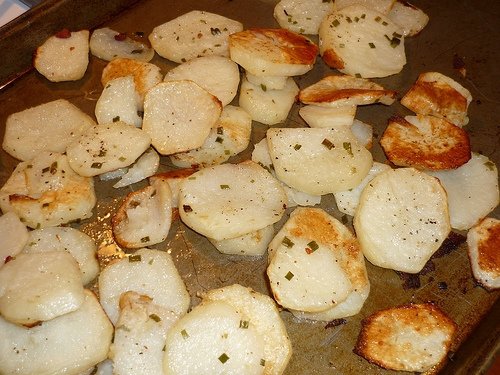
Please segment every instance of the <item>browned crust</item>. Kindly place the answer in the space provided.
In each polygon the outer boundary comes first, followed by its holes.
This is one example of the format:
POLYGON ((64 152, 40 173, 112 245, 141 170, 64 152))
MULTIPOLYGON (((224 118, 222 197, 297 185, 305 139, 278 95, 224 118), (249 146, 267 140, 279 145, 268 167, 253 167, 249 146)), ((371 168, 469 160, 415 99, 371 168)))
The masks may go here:
POLYGON ((186 178, 190 176, 197 171, 197 169, 189 168, 185 168, 183 169, 178 169, 160 173, 158 173, 154 175, 149 178, 150 183, 157 179, 161 179, 165 180, 172 179, 182 179, 186 178))
POLYGON ((335 53, 336 52, 332 49, 327 49, 322 53, 322 57, 325 63, 332 68, 337 69, 343 69, 345 66, 345 64, 341 57, 335 53))
POLYGON ((500 222, 486 222, 484 218, 479 224, 477 228, 479 236, 479 240, 477 245, 478 249, 478 265, 483 271, 500 276, 500 222))
POLYGON ((101 79, 102 86, 105 86, 111 80, 129 75, 133 76, 135 85, 138 92, 141 96, 145 95, 149 88, 145 79, 144 78, 150 73, 150 68, 147 64, 143 62, 125 58, 117 58, 108 63, 108 65, 104 68, 101 79))

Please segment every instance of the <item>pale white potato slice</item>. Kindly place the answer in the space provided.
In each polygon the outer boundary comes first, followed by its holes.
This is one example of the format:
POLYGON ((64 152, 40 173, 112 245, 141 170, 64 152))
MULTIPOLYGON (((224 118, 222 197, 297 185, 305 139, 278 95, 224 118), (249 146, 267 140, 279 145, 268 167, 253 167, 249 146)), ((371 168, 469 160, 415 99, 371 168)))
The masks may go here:
POLYGON ((154 175, 149 178, 149 181, 151 185, 158 179, 166 181, 169 185, 172 195, 172 208, 177 208, 179 200, 179 192, 181 183, 187 178, 189 178, 197 170, 185 168, 187 169, 170 170, 170 171, 161 173, 154 175))
POLYGON ((369 124, 363 122, 359 120, 355 119, 351 127, 351 131, 361 145, 368 149, 371 149, 373 142, 373 127, 369 124))
POLYGON ((467 236, 468 253, 473 274, 476 280, 486 289, 491 290, 500 288, 500 259, 499 255, 500 243, 500 220, 492 217, 486 217, 468 231, 467 236))
POLYGON ((168 183, 159 179, 153 182, 151 186, 146 187, 128 194, 116 213, 112 219, 112 228, 115 239, 121 246, 129 248, 139 248, 159 243, 166 239, 172 222, 172 194, 168 183))
POLYGON ((325 16, 333 10, 333 1, 317 0, 281 0, 275 6, 273 14, 276 20, 281 27, 297 33, 306 34, 318 34, 319 25, 325 16))
POLYGON ((112 322, 116 324, 119 317, 119 299, 123 292, 134 291, 140 294, 146 295, 153 299, 154 303, 164 307, 179 315, 186 313, 190 303, 190 297, 170 255, 167 252, 143 248, 138 250, 133 254, 107 266, 99 275, 99 284, 100 302, 112 322))
POLYGON ((122 168, 120 168, 115 170, 104 173, 99 175, 99 179, 102 181, 107 181, 123 177, 128 171, 128 168, 126 167, 122 168))
POLYGON ((81 275, 77 262, 71 255, 63 251, 54 251, 43 253, 20 254, 0 268, 0 313, 7 320, 14 323, 32 326, 41 321, 47 321, 76 310, 81 306, 85 298, 81 275))
POLYGON ((428 171, 427 173, 438 178, 446 191, 448 199, 451 227, 460 230, 466 230, 477 224, 480 220, 488 215, 499 203, 498 169, 494 162, 489 159, 485 156, 477 153, 472 153, 471 158, 467 163, 458 168, 453 170, 433 171, 428 171))
POLYGON ((255 28, 235 33, 229 36, 229 50, 231 59, 241 66, 247 71, 257 76, 295 76, 304 74, 312 69, 318 52, 318 48, 312 41, 305 37, 285 29, 275 29, 255 28))
POLYGON ((223 301, 206 301, 198 305, 190 312, 177 321, 167 335, 163 364, 164 374, 173 375, 195 374, 199 375, 234 374, 264 374, 265 366, 261 364, 264 359, 264 339, 255 328, 253 321, 246 320, 236 308, 223 301))
POLYGON ((110 359, 106 359, 95 366, 95 373, 92 374, 94 375, 113 375, 113 363, 110 359))
POLYGON ((272 224, 256 231, 251 232, 238 237, 220 240, 209 239, 210 242, 216 247, 218 251, 224 254, 254 256, 262 256, 266 252, 268 244, 274 236, 274 227, 272 224))
POLYGON ((54 101, 49 102, 12 114, 7 118, 4 138, 2 146, 4 150, 16 158, 24 161, 32 159, 42 151, 48 151, 64 153, 69 143, 79 138, 82 133, 95 124, 93 119, 71 103, 64 99, 59 99, 54 101))
POLYGON ((384 77, 399 73, 406 63, 403 32, 401 28, 387 17, 380 13, 367 8, 361 5, 355 4, 334 12, 324 19, 319 30, 319 39, 320 52, 323 59, 329 66, 347 74, 354 76, 358 75, 365 78, 384 77))
POLYGON ((28 241, 28 231, 26 227, 14 212, 8 212, 0 216, 0 269, 6 261, 20 253, 25 245, 28 241))
POLYGON ((286 84, 289 77, 285 76, 261 76, 255 75, 247 71, 246 70, 245 75, 247 80, 251 83, 256 86, 260 86, 264 90, 270 89, 271 90, 280 90, 284 88, 286 84))
POLYGON ((77 261, 81 275, 83 285, 86 285, 96 278, 100 270, 96 252, 97 250, 96 245, 92 238, 79 230, 69 227, 53 227, 34 230, 29 232, 28 241, 21 252, 29 254, 36 253, 45 253, 55 251, 66 251, 77 261))
POLYGON ((156 304, 147 296, 132 292, 125 292, 120 299, 120 316, 115 331, 114 339, 110 349, 109 357, 113 360, 113 375, 141 374, 163 374, 163 361, 165 341, 168 331, 179 318, 179 316, 166 308, 156 304))
POLYGON ((365 319, 354 350, 356 354, 362 356, 370 362, 378 365, 384 368, 399 371, 424 372, 440 366, 446 360, 446 356, 451 347, 457 326, 444 312, 430 302, 422 304, 412 304, 395 307, 379 311, 365 319))
POLYGON ((393 21, 401 27, 403 31, 403 35, 408 36, 412 36, 416 35, 427 25, 429 18, 427 14, 419 8, 403 0, 396 0, 387 16, 393 21))
POLYGON ((193 10, 154 28, 149 37, 150 42, 157 53, 161 56, 172 61, 179 63, 185 62, 194 58, 208 55, 229 56, 228 47, 228 39, 229 35, 243 30, 243 25, 239 22, 220 15, 204 11, 197 10, 193 10))
POLYGON ((334 8, 338 10, 342 9, 349 6, 356 4, 362 5, 367 8, 371 9, 384 14, 388 14, 392 8, 396 0, 334 0, 334 8))
POLYGON ((83 177, 75 173, 69 165, 66 155, 54 153, 41 152, 38 157, 30 161, 19 163, 11 176, 0 190, 0 207, 4 213, 14 211, 28 227, 35 228, 55 226, 77 220, 92 217, 92 210, 96 203, 93 180, 87 177, 83 177))
POLYGON ((0 317, 0 367, 0 371, 4 374, 51 375, 76 374, 86 370, 106 359, 113 334, 113 328, 96 297, 92 292, 85 290, 85 298, 81 307, 77 310, 28 329, 8 322, 0 317))
POLYGON ((143 130, 152 137, 152 144, 160 154, 165 155, 186 151, 202 146, 209 133, 221 114, 222 106, 218 99, 193 81, 183 80, 179 81, 164 82, 157 85, 147 93, 144 104, 143 130))
POLYGON ((350 105, 335 107, 326 107, 315 105, 305 105, 299 109, 299 114, 310 127, 315 128, 333 128, 337 126, 351 126, 353 123, 357 107, 356 105, 350 105))
POLYGON ((357 186, 367 174, 372 164, 372 155, 368 150, 359 144, 349 128, 340 127, 336 129, 316 128, 284 128, 268 129, 267 134, 269 150, 276 174, 281 181, 298 190, 314 195, 321 195, 349 189, 357 186))
POLYGON ((134 33, 130 35, 118 32, 106 27, 94 30, 91 35, 89 44, 91 53, 95 56, 106 61, 110 61, 116 58, 126 58, 149 62, 154 56, 154 51, 149 42, 143 33, 134 33))
POLYGON ((149 148, 144 154, 140 156, 132 166, 126 172, 117 183, 112 186, 115 188, 119 188, 124 187, 143 180, 144 179, 151 176, 157 172, 160 162, 160 158, 157 152, 153 148, 149 148))
POLYGON ((243 108, 231 105, 227 105, 223 109, 219 118, 201 147, 182 153, 178 153, 170 156, 171 161, 175 166, 183 168, 189 167, 200 168, 206 167, 223 163, 233 156, 245 150, 249 145, 252 127, 252 120, 249 114, 243 108))
POLYGON ((162 81, 163 76, 159 67, 151 63, 125 58, 116 58, 109 62, 102 71, 101 82, 104 87, 110 81, 117 78, 131 75, 134 77, 135 87, 141 98, 141 102, 143 102, 146 93, 154 86, 162 81))
POLYGON ((194 230, 210 238, 219 240, 238 237, 265 227, 279 221, 284 213, 286 206, 286 196, 279 182, 262 167, 250 160, 239 164, 224 164, 200 170, 192 175, 182 183, 179 193, 179 211, 182 221, 194 230))
POLYGON ((288 114, 294 103, 296 97, 299 92, 299 88, 292 78, 288 78, 284 88, 280 90, 270 90, 261 85, 258 86, 254 85, 244 78, 241 83, 239 99, 239 105, 250 114, 253 120, 260 122, 267 125, 273 125, 282 122, 287 118, 288 114))
POLYGON ((372 263, 381 267, 409 273, 418 273, 450 233, 450 225, 446 192, 437 179, 410 167, 384 171, 370 181, 361 194, 353 223, 364 255, 372 263))
POLYGON ((363 190, 370 181, 371 181, 375 176, 392 168, 388 165, 374 161, 373 164, 365 178, 362 180, 360 184, 355 187, 348 190, 338 192, 334 193, 335 200, 339 211, 349 215, 354 216, 357 206, 358 206, 360 197, 363 190))
POLYGON ((107 82, 102 93, 96 103, 95 110, 96 119, 99 124, 105 124, 118 121, 122 121, 128 124, 136 127, 140 127, 142 123, 141 110, 143 105, 140 97, 136 89, 133 76, 125 76, 113 79, 107 82))
POLYGON ((219 56, 205 56, 193 59, 181 64, 167 72, 164 78, 165 82, 176 80, 189 80, 193 81, 219 99, 224 107, 230 103, 236 95, 240 80, 240 75, 238 65, 227 57, 219 56))
MULTIPOLYGON (((283 374, 292 354, 292 346, 285 327, 275 303, 270 297, 257 292, 248 287, 244 287, 238 284, 233 284, 222 288, 210 290, 202 295, 204 301, 221 301, 229 304, 239 311, 245 321, 253 326, 257 332, 264 340, 264 360, 262 364, 264 367, 264 374, 273 375, 283 374)), ((244 327, 248 323, 242 323, 244 327)))
POLYGON ((87 130, 80 138, 69 145, 67 149, 67 154, 70 166, 75 171, 82 176, 95 176, 110 171, 131 165, 137 158, 147 150, 150 145, 151 139, 147 132, 129 125, 121 121, 109 123, 95 126, 87 130))
POLYGON ((89 60, 89 30, 84 30, 73 32, 65 29, 50 37, 42 45, 37 48, 34 59, 34 66, 38 72, 52 82, 73 81, 81 79, 86 72, 89 60))

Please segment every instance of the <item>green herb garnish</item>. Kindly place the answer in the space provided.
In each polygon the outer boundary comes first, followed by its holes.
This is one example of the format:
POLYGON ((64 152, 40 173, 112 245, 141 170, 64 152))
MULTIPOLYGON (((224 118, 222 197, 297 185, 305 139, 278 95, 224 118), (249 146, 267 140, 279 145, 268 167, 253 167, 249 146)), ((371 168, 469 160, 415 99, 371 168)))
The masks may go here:
POLYGON ((130 255, 128 258, 129 262, 140 262, 142 259, 141 255, 139 254, 135 255, 130 255))
POLYGON ((294 274, 292 272, 288 271, 288 272, 285 276, 285 277, 289 282, 294 276, 294 274))
POLYGON ((218 357, 219 361, 224 364, 225 363, 229 360, 229 356, 225 353, 222 354, 222 355, 218 357))
POLYGON ((282 241, 282 244, 289 248, 293 247, 294 245, 294 244, 289 238, 285 236, 282 241))
POLYGON ((325 138, 322 142, 322 145, 326 147, 326 148, 330 150, 334 148, 335 147, 333 143, 329 140, 325 138))
POLYGON ((160 322, 161 320, 161 318, 157 315, 153 313, 154 314, 150 314, 149 317, 150 318, 156 322, 160 322))

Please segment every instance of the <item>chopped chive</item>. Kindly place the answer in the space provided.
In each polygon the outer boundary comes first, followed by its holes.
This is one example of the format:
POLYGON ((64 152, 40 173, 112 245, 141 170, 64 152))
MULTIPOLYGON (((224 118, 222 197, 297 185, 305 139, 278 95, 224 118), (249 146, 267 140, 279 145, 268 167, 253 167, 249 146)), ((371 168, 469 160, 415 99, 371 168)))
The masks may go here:
POLYGON ((289 238, 285 236, 282 241, 282 244, 289 248, 293 247, 294 245, 294 244, 289 238))
POLYGON ((217 138, 216 136, 215 142, 219 143, 223 143, 223 138, 219 136, 217 138))
POLYGON ((393 38, 392 39, 390 43, 391 47, 393 48, 397 47, 400 43, 400 39, 399 39, 395 37, 393 38))
POLYGON ((57 161, 56 161, 52 163, 49 169, 50 174, 54 175, 57 171, 57 167, 58 165, 57 161))
POLYGON ((229 356, 225 353, 222 354, 222 355, 218 357, 219 361, 224 364, 225 363, 229 360, 229 356))
POLYGON ((50 169, 50 167, 46 167, 42 169, 42 173, 45 173, 49 171, 50 169))
POLYGON ((366 17, 366 14, 362 14, 360 18, 363 19, 367 18, 366 17))
POLYGON ((223 127, 217 127, 216 131, 218 135, 219 134, 220 135, 224 134, 224 130, 223 127))
POLYGON ((92 162, 91 168, 98 169, 100 169, 101 168, 103 163, 95 162, 93 164, 92 162))
POLYGON ((117 116, 113 118, 112 121, 112 122, 116 122, 120 121, 120 116, 117 116))
POLYGON ((260 364, 261 366, 265 366, 266 362, 265 359, 260 359, 260 364))
POLYGON ((126 157, 120 156, 119 158, 119 162, 120 160, 121 162, 126 161, 126 157))
POLYGON ((338 27, 340 24, 340 23, 336 18, 332 23, 332 24, 334 27, 338 27))
POLYGON ((288 272, 285 276, 285 277, 289 282, 294 276, 294 274, 292 272, 288 271, 288 272))
POLYGON ((376 22, 380 22, 382 20, 380 16, 377 16, 375 19, 376 22))
POLYGON ((361 74, 360 73, 356 73, 355 76, 357 78, 362 78, 361 74))
POLYGON ((246 329, 248 329, 249 325, 249 321, 240 320, 239 328, 246 329))
POLYGON ((345 44, 344 43, 340 43, 339 46, 339 48, 345 48, 345 44))
POLYGON ((101 149, 99 152, 98 157, 102 157, 106 156, 107 152, 106 150, 101 149))
POLYGON ((186 339, 190 336, 189 335, 185 329, 184 329, 180 332, 183 338, 186 339))
POLYGON ((135 49, 131 51, 131 54, 139 54, 143 53, 143 49, 135 49))
POLYGON ((325 138, 322 142, 322 145, 326 147, 326 148, 330 150, 334 148, 335 147, 333 143, 329 140, 325 138))
POLYGON ((372 47, 372 49, 376 48, 375 44, 371 42, 369 43, 368 43, 371 49, 372 47))
POLYGON ((299 144, 295 144, 294 148, 295 150, 299 150, 302 146, 299 144))
POLYGON ((221 33, 220 29, 218 28, 210 28, 211 33, 213 36, 220 35, 221 33))
POLYGON ((491 171, 494 171, 495 165, 492 161, 488 160, 488 161, 483 164, 491 171))
POLYGON ((219 186, 221 187, 219 188, 224 189, 230 189, 230 186, 226 184, 223 184, 219 186))
POLYGON ((263 91, 266 92, 267 90, 267 89, 266 85, 262 84, 260 86, 263 91))
POLYGON ((387 26, 388 24, 385 20, 384 22, 383 20, 382 25, 387 26))
POLYGON ((319 246, 316 241, 312 240, 314 241, 311 241, 307 244, 308 248, 312 250, 312 252, 316 251, 319 247, 319 246))
POLYGON ((346 17, 346 21, 349 23, 352 23, 352 19, 350 17, 346 17))
POLYGON ((393 37, 397 38, 401 38, 402 36, 403 35, 396 32, 393 32, 393 37))
POLYGON ((131 262, 140 262, 142 259, 141 255, 139 254, 135 255, 131 255, 128 257, 128 261, 131 262))
POLYGON ((149 236, 145 236, 147 237, 144 237, 140 239, 141 243, 145 243, 150 241, 150 237, 149 236))
POLYGON ((224 152, 225 155, 230 155, 231 151, 230 153, 230 150, 225 149, 224 152))
POLYGON ((343 148, 347 151, 349 155, 354 156, 352 150, 352 146, 350 142, 343 142, 343 148))
POLYGON ((154 314, 150 314, 149 317, 150 318, 156 322, 160 322, 161 320, 161 318, 157 315, 153 313, 154 314))

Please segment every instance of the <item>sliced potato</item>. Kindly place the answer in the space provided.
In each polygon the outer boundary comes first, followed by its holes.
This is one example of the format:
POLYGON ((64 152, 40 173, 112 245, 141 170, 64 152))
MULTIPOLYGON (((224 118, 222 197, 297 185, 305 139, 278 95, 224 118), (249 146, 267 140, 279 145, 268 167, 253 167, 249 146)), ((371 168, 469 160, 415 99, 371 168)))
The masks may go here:
POLYGON ((246 70, 245 75, 246 79, 251 83, 256 86, 260 86, 264 90, 270 89, 271 90, 282 90, 285 86, 289 77, 285 76, 261 76, 255 75, 247 71, 246 70))
POLYGON ((403 0, 396 0, 387 16, 393 21, 401 27, 403 31, 403 35, 408 36, 413 36, 417 34, 427 25, 429 18, 427 14, 419 8, 403 0))
POLYGON ((81 279, 81 274, 77 263, 71 255, 63 251, 54 251, 43 253, 20 254, 0 268, 0 313, 7 320, 13 323, 32 326, 42 321, 47 321, 76 310, 81 306, 85 298, 83 285, 81 279))
POLYGON ((119 317, 119 299, 123 292, 134 291, 140 294, 146 295, 153 299, 156 304, 164 307, 179 315, 186 313, 190 303, 190 297, 170 255, 167 252, 143 248, 138 250, 133 254, 107 266, 99 275, 99 283, 100 301, 110 320, 116 325, 119 317))
POLYGON ((250 114, 253 120, 260 122, 267 125, 273 125, 282 122, 287 118, 288 114, 294 103, 297 95, 300 90, 292 78, 288 78, 284 88, 280 90, 268 90, 264 85, 256 86, 244 78, 241 83, 239 101, 239 105, 250 114))
POLYGON ((92 375, 113 375, 113 362, 109 359, 105 359, 105 360, 101 362, 95 366, 95 371, 92 375))
POLYGON ((466 230, 477 224, 480 220, 488 215, 499 203, 498 169, 494 162, 480 154, 472 153, 471 159, 465 164, 455 170, 429 171, 428 174, 437 177, 447 193, 450 216, 451 227, 460 230, 466 230))
POLYGON ((299 108, 299 114, 310 127, 315 128, 333 128, 337 126, 351 126, 353 123, 357 107, 356 105, 350 105, 335 107, 326 107, 315 105, 307 105, 299 108))
POLYGON ((274 9, 274 17, 281 27, 297 33, 306 34, 318 34, 318 29, 323 18, 333 10, 333 1, 315 0, 281 0, 276 5, 274 9))
POLYGON ((77 139, 89 128, 95 124, 93 119, 71 103, 64 99, 59 99, 54 101, 49 102, 22 111, 11 115, 7 118, 4 137, 2 146, 4 150, 16 158, 24 161, 32 159, 42 151, 47 151, 64 153, 68 144, 77 139))
POLYGON ((0 216, 0 269, 6 261, 20 253, 25 245, 28 241, 28 231, 26 227, 14 212, 8 212, 0 216))
POLYGON ((164 78, 165 82, 176 80, 189 80, 193 81, 219 99, 224 107, 230 103, 236 95, 240 80, 238 65, 227 57, 219 56, 202 56, 204 57, 195 58, 184 63, 168 71, 164 78))
POLYGON ((46 322, 29 329, 10 323, 0 317, 0 367, 3 374, 50 375, 77 374, 94 366, 106 358, 113 334, 113 327, 92 291, 85 290, 85 298, 81 307, 77 310, 46 322))
POLYGON ((263 168, 254 162, 248 161, 238 164, 224 164, 200 170, 192 175, 182 183, 179 193, 179 211, 182 221, 194 230, 212 239, 219 240, 238 237, 263 228, 280 220, 286 207, 286 196, 279 182, 263 168))
POLYGON ((229 35, 243 30, 243 25, 239 22, 220 15, 204 11, 194 10, 154 28, 149 37, 150 42, 155 50, 160 56, 178 63, 182 63, 197 57, 212 55, 225 56, 229 56, 228 47, 228 39, 229 35))
POLYGON ((172 195, 172 208, 178 208, 180 186, 183 181, 197 171, 194 169, 185 168, 187 169, 179 169, 161 173, 154 175, 149 178, 150 184, 153 185, 156 180, 159 179, 166 181, 169 185, 172 195))
POLYGON ((148 92, 145 99, 144 108, 143 130, 151 136, 152 144, 160 154, 165 155, 187 151, 202 146, 209 133, 221 114, 222 106, 219 100, 207 91, 192 81, 184 80, 160 83, 148 92))
POLYGON ((406 63, 403 32, 400 27, 383 14, 360 5, 355 4, 334 12, 327 16, 323 21, 319 29, 320 51, 324 61, 331 67, 337 69, 342 72, 353 76, 358 75, 365 78, 384 77, 399 73, 406 63))
POLYGON ((216 247, 218 251, 224 254, 236 255, 259 256, 263 255, 266 251, 269 243, 274 236, 274 227, 272 224, 261 229, 243 235, 235 238, 220 240, 209 239, 210 242, 216 247))
POLYGON ((120 33, 107 27, 93 30, 89 43, 91 53, 95 56, 106 61, 110 61, 116 58, 127 58, 148 62, 154 57, 154 51, 143 33, 135 33, 128 35, 125 33, 120 33))
POLYGON ((275 171, 279 179, 288 185, 298 190, 314 195, 320 195, 349 189, 357 186, 367 174, 372 164, 372 156, 370 152, 360 145, 350 130, 344 127, 340 127, 336 129, 316 128, 277 128, 267 130, 267 136, 269 150, 275 171))
POLYGON ((295 76, 304 74, 312 69, 318 52, 318 48, 312 41, 305 37, 285 29, 275 29, 255 28, 235 33, 229 36, 229 49, 231 59, 240 65, 247 71, 257 76, 295 76))
POLYGON ((65 29, 50 37, 42 45, 37 48, 34 59, 34 66, 36 70, 52 82, 73 81, 81 79, 86 72, 89 60, 89 30, 84 30, 73 32, 65 29))
POLYGON ((371 149, 373 142, 373 129, 372 125, 363 122, 359 120, 355 119, 351 127, 351 131, 361 145, 368 149, 371 149))
POLYGON ((149 148, 146 152, 137 159, 130 169, 128 169, 118 182, 113 185, 114 188, 119 188, 124 187, 143 180, 144 179, 151 176, 157 172, 160 162, 160 158, 157 152, 153 148, 149 148))
POLYGON ((93 176, 131 165, 150 145, 151 139, 147 132, 129 125, 121 121, 117 121, 111 123, 95 126, 86 131, 80 138, 69 145, 67 149, 68 160, 72 169, 82 176, 93 176))
POLYGON ((365 7, 384 14, 388 14, 392 8, 396 0, 335 0, 334 5, 335 9, 339 10, 352 5, 357 4, 365 6, 365 7))
POLYGON ((439 181, 413 168, 402 168, 383 172, 370 181, 362 192, 353 222, 364 255, 372 263, 381 267, 409 273, 418 273, 446 238, 450 231, 447 196, 439 181))

